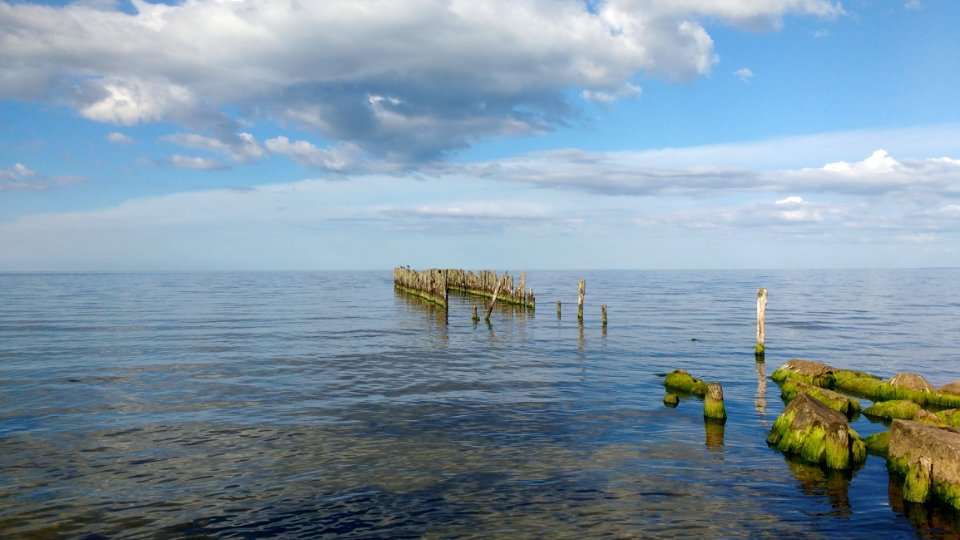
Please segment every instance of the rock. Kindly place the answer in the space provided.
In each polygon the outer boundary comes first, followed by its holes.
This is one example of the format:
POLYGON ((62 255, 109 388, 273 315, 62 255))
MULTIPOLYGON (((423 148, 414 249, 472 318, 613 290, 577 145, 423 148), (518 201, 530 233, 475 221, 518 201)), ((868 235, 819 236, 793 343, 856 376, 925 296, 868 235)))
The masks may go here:
POLYGON ((888 456, 888 468, 893 472, 906 478, 904 498, 913 502, 924 502, 932 496, 955 508, 960 509, 960 428, 939 428, 918 422, 897 419, 892 424, 888 456), (929 486, 924 494, 924 484, 929 486))
POLYGON ((933 413, 924 409, 920 409, 914 416, 912 420, 937 427, 950 427, 948 423, 944 419, 933 413))
POLYGON ((908 400, 892 400, 890 401, 884 401, 876 403, 863 411, 864 415, 887 419, 912 419, 921 409, 920 405, 908 400))
POLYGON ((835 368, 818 361, 799 359, 789 359, 786 363, 779 367, 770 377, 777 382, 782 382, 788 379, 794 379, 818 386, 830 386, 830 381, 835 368))
POLYGON ((866 458, 866 449, 858 434, 849 427, 846 417, 805 393, 800 392, 788 405, 775 422, 767 439, 767 443, 786 453, 794 454, 804 461, 824 465, 832 469, 851 469, 863 463, 866 458))
POLYGON ((673 408, 678 406, 679 402, 679 396, 672 393, 668 393, 663 397, 663 402, 665 406, 673 408))
POLYGON ((849 418, 856 416, 860 411, 860 403, 855 399, 833 391, 808 384, 798 380, 789 379, 783 382, 781 389, 781 397, 788 401, 792 400, 798 393, 803 392, 820 401, 830 408, 839 412, 845 415, 849 418))
POLYGON ((916 392, 934 392, 935 388, 927 382, 923 376, 917 374, 907 373, 900 373, 890 378, 887 382, 892 386, 907 389, 916 392))
POLYGON ((722 386, 717 382, 711 382, 706 385, 706 392, 704 398, 704 417, 721 421, 725 421, 727 417, 724 404, 722 386))
POLYGON ((939 388, 940 393, 944 394, 955 395, 960 396, 960 381, 955 381, 943 386, 939 388))
POLYGON ((686 370, 678 369, 666 375, 664 385, 669 389, 675 390, 687 394, 691 394, 703 397, 706 392, 706 385, 701 379, 691 376, 686 370))
POLYGON ((890 437, 890 431, 884 431, 869 436, 863 439, 866 449, 869 454, 875 455, 886 458, 887 457, 890 437))

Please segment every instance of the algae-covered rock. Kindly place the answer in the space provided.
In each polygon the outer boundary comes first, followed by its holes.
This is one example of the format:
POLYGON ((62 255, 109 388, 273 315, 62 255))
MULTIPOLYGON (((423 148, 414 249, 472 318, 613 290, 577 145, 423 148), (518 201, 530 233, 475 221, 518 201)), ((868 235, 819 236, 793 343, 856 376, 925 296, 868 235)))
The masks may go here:
POLYGON ((912 419, 918 412, 921 408, 920 405, 908 400, 893 400, 878 402, 864 410, 863 413, 868 416, 887 419, 912 419))
POLYGON ((960 427, 960 409, 949 409, 947 410, 941 411, 935 414, 942 420, 949 426, 952 427, 960 427))
POLYGON ((720 421, 725 421, 727 417, 724 404, 722 386, 717 382, 711 382, 706 385, 706 392, 704 398, 704 417, 707 418, 720 421))
POLYGON ((935 392, 934 387, 921 375, 910 373, 899 373, 891 378, 887 381, 891 386, 903 388, 916 392, 935 392))
POLYGON ((781 383, 789 378, 818 386, 827 387, 831 386, 832 374, 835 369, 828 365, 822 362, 802 359, 789 359, 786 363, 780 366, 771 376, 774 381, 781 383))
POLYGON ((666 375, 664 385, 669 389, 675 390, 683 393, 696 395, 702 397, 706 394, 706 384, 699 378, 694 377, 684 370, 678 369, 666 375))
POLYGON ((932 496, 960 510, 960 430, 953 428, 939 428, 918 422, 897 419, 892 424, 887 464, 891 471, 905 478, 904 498, 913 502, 924 502, 932 496))
POLYGON ((860 403, 855 399, 830 390, 814 386, 795 379, 788 379, 783 382, 781 389, 781 396, 784 400, 791 401, 798 393, 803 392, 820 401, 830 408, 839 412, 851 418, 860 413, 860 403))
POLYGON ((679 396, 672 393, 668 393, 663 397, 663 402, 665 406, 673 408, 678 406, 679 402, 679 396))
POLYGON ((793 454, 805 461, 824 465, 832 469, 852 469, 866 460, 866 449, 858 434, 850 428, 846 416, 829 408, 819 401, 801 391, 788 405, 775 422, 767 439, 767 443, 786 453, 793 454))
POLYGON ((937 427, 951 427, 944 420, 935 414, 924 409, 920 409, 915 415, 912 420, 937 427))
POLYGON ((890 438, 890 431, 884 431, 869 436, 863 439, 864 444, 868 453, 874 455, 886 458, 887 457, 890 438))
POLYGON ((955 381, 941 387, 940 386, 939 392, 943 394, 953 395, 960 396, 960 381, 955 381))

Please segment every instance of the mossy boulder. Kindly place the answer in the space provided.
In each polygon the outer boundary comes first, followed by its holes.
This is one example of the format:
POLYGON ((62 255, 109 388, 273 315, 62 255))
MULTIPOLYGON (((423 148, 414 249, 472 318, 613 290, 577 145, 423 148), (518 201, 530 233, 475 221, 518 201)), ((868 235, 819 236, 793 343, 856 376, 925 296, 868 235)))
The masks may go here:
POLYGON ((924 409, 920 409, 915 415, 912 420, 937 427, 950 427, 945 420, 933 413, 924 409))
POLYGON ((797 380, 820 387, 827 387, 831 386, 832 376, 834 368, 822 362, 802 359, 789 359, 774 372, 770 377, 776 382, 781 383, 789 379, 797 380))
POLYGON ((897 419, 892 424, 887 464, 890 471, 904 478, 904 499, 913 502, 925 502, 931 498, 935 498, 955 508, 960 509, 960 428, 939 428, 915 421, 897 419))
POLYGON ((868 436, 863 439, 866 449, 869 454, 875 455, 886 458, 887 457, 890 438, 890 431, 884 431, 868 436))
POLYGON ((709 382, 706 387, 706 392, 704 396, 704 417, 710 419, 722 422, 726 421, 727 417, 724 404, 722 386, 717 382, 709 382))
POLYGON ((788 402, 793 399, 798 393, 803 392, 820 401, 830 408, 839 412, 850 418, 854 417, 860 412, 861 408, 859 401, 855 399, 830 390, 814 386, 795 379, 788 379, 783 382, 781 389, 781 397, 788 402))
POLYGON ((852 469, 863 463, 866 458, 866 449, 858 434, 850 428, 846 416, 829 408, 819 401, 801 392, 788 404, 784 411, 776 420, 767 439, 767 443, 786 453, 794 455, 806 462, 824 465, 829 468, 841 470, 852 469))
POLYGON ((702 397, 706 394, 706 385, 702 379, 694 377, 681 368, 666 375, 664 384, 667 388, 681 393, 690 394, 702 397))
POLYGON ((892 400, 890 401, 884 401, 876 403, 863 411, 865 415, 872 417, 887 419, 912 419, 921 409, 920 405, 908 400, 892 400))
POLYGON ((663 400, 663 404, 668 407, 673 408, 678 406, 679 402, 679 397, 677 394, 669 393, 664 396, 663 400))
POLYGON ((922 375, 910 373, 898 373, 887 381, 891 386, 905 388, 914 392, 934 392, 935 389, 922 375))

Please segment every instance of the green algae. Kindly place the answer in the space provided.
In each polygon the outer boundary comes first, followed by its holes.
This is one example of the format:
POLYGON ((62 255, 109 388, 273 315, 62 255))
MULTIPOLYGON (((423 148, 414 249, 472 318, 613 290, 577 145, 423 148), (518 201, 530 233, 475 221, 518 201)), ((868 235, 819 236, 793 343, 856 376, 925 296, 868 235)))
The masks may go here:
POLYGON ((667 388, 681 393, 694 395, 702 397, 706 394, 706 385, 702 379, 694 377, 684 370, 678 369, 666 375, 664 380, 664 384, 667 388))
POLYGON ((888 453, 891 431, 884 431, 869 436, 863 439, 863 440, 867 453, 881 457, 886 458, 888 453))
POLYGON ((841 395, 835 392, 805 383, 796 379, 787 379, 782 383, 781 392, 781 398, 788 402, 794 399, 799 392, 804 392, 816 399, 830 408, 845 415, 849 418, 853 418, 857 416, 861 409, 860 403, 856 399, 841 395))
POLYGON ((903 488, 903 499, 908 502, 923 503, 929 499, 932 485, 932 463, 927 459, 921 458, 909 466, 905 476, 903 488))
POLYGON ((953 427, 960 427, 960 409, 950 409, 939 412, 935 415, 945 422, 948 426, 953 427))
POLYGON ((721 385, 715 382, 707 383, 706 392, 704 396, 704 417, 710 419, 721 421, 725 421, 727 417, 725 410, 721 385))
MULTIPOLYGON (((950 483, 939 479, 933 476, 930 482, 930 490, 935 498, 951 506, 956 509, 960 510, 960 485, 950 483)), ((888 471, 905 480, 912 474, 918 475, 919 471, 910 471, 915 468, 920 464, 915 460, 912 465, 907 456, 896 457, 892 456, 887 456, 887 465, 888 471)), ((903 498, 907 500, 905 493, 903 498)))
POLYGON ((832 388, 832 374, 828 374, 817 376, 812 376, 804 375, 795 371, 785 364, 776 369, 770 378, 779 384, 790 379, 821 387, 832 388))
POLYGON ((908 400, 893 400, 877 402, 863 411, 864 415, 887 419, 912 419, 921 409, 920 405, 908 400))

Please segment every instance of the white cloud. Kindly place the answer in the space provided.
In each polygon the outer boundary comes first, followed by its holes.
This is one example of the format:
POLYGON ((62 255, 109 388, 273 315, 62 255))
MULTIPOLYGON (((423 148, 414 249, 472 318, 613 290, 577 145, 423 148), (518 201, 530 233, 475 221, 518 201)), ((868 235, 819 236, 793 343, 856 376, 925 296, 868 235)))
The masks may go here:
POLYGON ((732 2, 724 0, 609 0, 595 4, 591 12, 580 0, 420 0, 380 3, 376 8, 351 0, 300 3, 293 0, 253 0, 245 2, 198 0, 171 5, 134 1, 135 15, 107 10, 100 0, 57 7, 31 4, 5 4, 0 15, 0 98, 68 99, 85 118, 123 125, 168 120, 226 142, 238 129, 229 123, 251 118, 276 122, 291 121, 318 131, 327 140, 352 144, 379 155, 412 160, 435 158, 484 136, 537 133, 560 125, 577 112, 564 95, 572 87, 599 101, 612 96, 638 94, 631 81, 642 75, 684 80, 708 73, 717 60, 712 39, 703 25, 705 19, 750 29, 776 30, 788 14, 832 18, 843 13, 839 4, 828 0, 778 0, 763 2, 732 2))
POLYGON ((340 145, 332 148, 320 148, 307 141, 291 141, 286 137, 280 136, 266 141, 265 145, 271 152, 291 158, 307 167, 337 171, 343 171, 355 165, 360 157, 359 149, 354 146, 347 144, 340 145))
POLYGON ((105 137, 108 141, 116 144, 127 145, 132 144, 135 140, 129 136, 119 132, 111 132, 105 137))
POLYGON ((738 69, 733 73, 742 81, 748 84, 754 75, 751 69, 746 67, 738 69))
POLYGON ((608 92, 586 89, 581 92, 581 97, 587 100, 600 103, 611 103, 621 98, 625 98, 634 97, 639 98, 642 94, 642 88, 633 84, 627 83, 615 92, 608 92))
POLYGON ((921 0, 909 0, 903 4, 903 7, 908 10, 918 10, 923 8, 921 0))
POLYGON ((227 140, 224 140, 193 133, 179 133, 163 137, 162 140, 193 149, 206 151, 226 156, 238 163, 246 163, 264 157, 265 151, 252 135, 248 133, 241 133, 228 135, 227 140))
POLYGON ((176 154, 170 158, 170 164, 176 167, 201 170, 222 170, 227 168, 224 164, 213 158, 187 156, 176 154))

